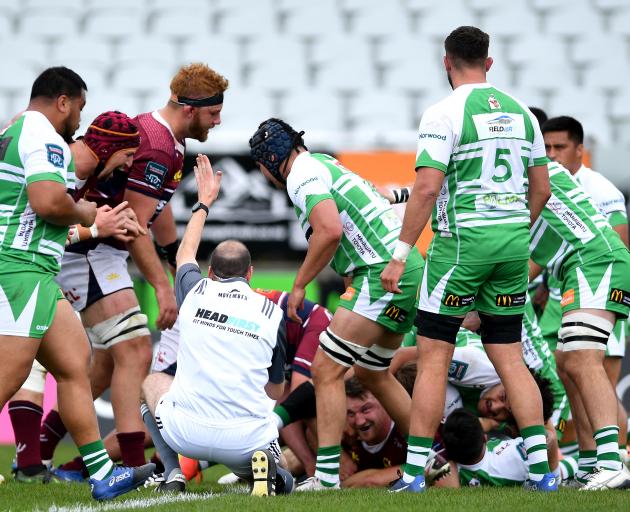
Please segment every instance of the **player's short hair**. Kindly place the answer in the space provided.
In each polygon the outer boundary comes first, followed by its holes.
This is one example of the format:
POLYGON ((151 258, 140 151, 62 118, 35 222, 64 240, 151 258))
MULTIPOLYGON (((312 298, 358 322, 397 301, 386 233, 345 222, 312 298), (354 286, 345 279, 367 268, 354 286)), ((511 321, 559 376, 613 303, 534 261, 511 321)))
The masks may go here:
POLYGON ((478 417, 470 411, 461 408, 453 411, 447 418, 441 429, 441 433, 444 446, 447 452, 449 460, 462 464, 469 465, 473 464, 479 461, 483 454, 485 447, 485 437, 484 432, 478 417))
POLYGON ((369 392, 361 383, 357 377, 353 376, 345 381, 345 393, 348 398, 353 398, 357 399, 365 397, 369 392))
POLYGON ((212 252, 210 258, 210 267, 215 275, 221 279, 226 279, 236 277, 246 277, 251 265, 251 257, 248 249, 242 242, 235 240, 227 240, 220 243, 212 252))
POLYGON ((51 67, 43 71, 35 80, 32 86, 30 99, 41 98, 45 98, 54 100, 63 95, 73 98, 81 97, 83 91, 87 91, 87 86, 83 79, 74 71, 64 66, 59 66, 55 67, 51 67))
POLYGON ((181 67, 173 78, 170 84, 171 93, 177 97, 196 98, 210 97, 224 93, 227 88, 229 83, 227 79, 204 63, 192 63, 181 67))
POLYGON ((401 366, 395 373, 395 377, 401 384, 407 393, 412 397, 416 377, 417 373, 417 365, 415 361, 409 361, 401 366))
POLYGON ((532 106, 530 106, 529 109, 536 118, 538 122, 540 127, 548 120, 548 116, 544 110, 540 108, 532 106))
POLYGON ((543 134, 549 132, 567 131, 569 139, 577 144, 583 144, 584 138, 584 131, 581 123, 574 118, 569 116, 559 116, 548 119, 541 128, 543 134))
POLYGON ((473 26, 460 26, 451 32, 445 40, 444 45, 447 56, 451 59, 456 67, 463 65, 470 67, 484 67, 488 56, 489 40, 489 35, 478 28, 473 26))

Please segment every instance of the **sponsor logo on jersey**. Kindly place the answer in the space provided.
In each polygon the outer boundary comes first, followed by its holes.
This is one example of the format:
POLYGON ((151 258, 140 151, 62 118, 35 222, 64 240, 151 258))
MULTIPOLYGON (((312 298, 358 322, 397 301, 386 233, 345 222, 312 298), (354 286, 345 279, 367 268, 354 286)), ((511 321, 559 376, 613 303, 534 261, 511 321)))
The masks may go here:
POLYGON ((384 314, 387 317, 397 322, 398 323, 402 323, 406 320, 408 312, 395 305, 390 303, 386 308, 384 314))
POLYGON ((575 291, 573 288, 564 292, 562 296, 560 304, 562 308, 570 304, 573 304, 575 300, 575 291))
POLYGON ((106 276, 106 280, 111 281, 118 279, 121 277, 120 274, 113 272, 115 273, 111 273, 106 276))
POLYGON ((45 331, 47 330, 49 326, 47 325, 36 325, 35 329, 38 331, 45 331))
POLYGON ((346 290, 340 297, 341 300, 351 301, 354 298, 356 291, 353 287, 349 286, 346 290))
POLYGON ((151 186, 157 189, 161 188, 166 176, 168 173, 167 167, 163 165, 153 161, 149 161, 146 166, 144 174, 145 176, 145 181, 151 186))
POLYGON ((228 292, 223 292, 216 294, 220 298, 231 299, 244 300, 248 300, 247 296, 241 293, 239 289, 234 289, 228 292))
POLYGON ((501 106, 498 100, 497 100, 493 94, 491 94, 488 98, 488 103, 491 110, 501 109, 501 106))
POLYGON ((525 305, 526 297, 526 292, 514 294, 497 294, 495 298, 496 298, 496 305, 500 307, 514 307, 521 306, 525 305))
POLYGON ((217 322, 222 323, 226 323, 229 319, 228 315, 214 311, 208 310, 202 308, 198 308, 194 318, 198 318, 217 322))
POLYGON ((630 306, 630 293, 624 290, 616 288, 612 288, 610 294, 610 301, 625 305, 626 306, 630 306))
POLYGON ((448 373, 448 377, 455 380, 462 380, 464 377, 469 367, 469 364, 461 361, 452 360, 449 366, 448 373))
POLYGON ((64 153, 63 148, 58 145, 54 144, 47 144, 45 145, 47 152, 47 160, 54 166, 58 168, 64 168, 64 153))
POLYGON ((504 114, 487 121, 487 123, 489 126, 488 130, 492 133, 511 133, 515 127, 509 125, 513 124, 514 119, 506 114, 504 114))
POLYGON ((183 173, 181 169, 177 171, 174 176, 173 179, 175 182, 180 182, 182 178, 183 173))
POLYGON ((444 135, 433 133, 421 133, 420 132, 419 137, 420 140, 425 139, 436 139, 444 141, 446 141, 446 135, 444 135))
POLYGON ((557 427, 556 427, 558 431, 562 433, 565 431, 566 427, 566 420, 562 418, 561 418, 558 423, 557 427))
POLYGON ((296 195, 297 195, 300 189, 309 183, 318 181, 318 178, 316 177, 311 177, 303 182, 295 189, 293 194, 296 195))
POLYGON ((463 296, 449 293, 445 297, 442 302, 445 306, 452 307, 464 307, 472 304, 475 299, 475 295, 467 295, 463 296))

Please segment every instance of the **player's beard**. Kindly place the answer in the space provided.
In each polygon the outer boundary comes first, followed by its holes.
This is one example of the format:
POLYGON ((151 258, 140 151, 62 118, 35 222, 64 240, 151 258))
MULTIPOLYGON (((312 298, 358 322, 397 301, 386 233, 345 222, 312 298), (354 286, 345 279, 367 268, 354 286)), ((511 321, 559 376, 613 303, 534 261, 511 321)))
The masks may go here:
POLYGON ((193 139, 197 140, 201 142, 205 142, 207 140, 208 134, 209 129, 202 127, 199 114, 197 113, 194 117, 189 127, 189 137, 193 139))

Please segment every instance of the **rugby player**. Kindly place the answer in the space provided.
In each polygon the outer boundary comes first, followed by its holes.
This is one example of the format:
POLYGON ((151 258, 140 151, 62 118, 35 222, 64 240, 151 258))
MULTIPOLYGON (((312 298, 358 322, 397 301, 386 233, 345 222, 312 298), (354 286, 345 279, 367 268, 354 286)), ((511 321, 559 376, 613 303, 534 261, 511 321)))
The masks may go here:
POLYGON ((75 202, 66 190, 74 188, 74 166, 70 149, 65 141, 70 139, 79 125, 81 112, 86 100, 87 85, 76 73, 66 67, 53 67, 42 72, 34 82, 28 108, 0 137, 2 175, 4 182, 0 199, 5 208, 0 247, 0 296, 0 349, 3 354, 0 364, 0 408, 17 391, 27 377, 35 358, 53 373, 57 381, 60 413, 88 468, 93 497, 100 500, 113 498, 142 484, 154 468, 153 463, 136 468, 115 467, 106 452, 100 437, 90 389, 88 371, 90 352, 83 327, 53 279, 59 270, 69 225, 79 224, 88 227, 93 224, 97 212, 95 203, 82 200, 75 202))
POLYGON ((542 490, 557 490, 555 479, 550 471, 545 450, 541 398, 533 378, 522 360, 521 327, 527 287, 527 268, 530 222, 535 221, 549 195, 549 187, 544 146, 537 120, 525 105, 487 82, 486 75, 493 62, 488 56, 489 36, 476 27, 458 27, 446 38, 444 64, 449 81, 454 90, 450 96, 427 109, 421 120, 416 165, 416 179, 405 213, 402 230, 393 257, 381 277, 384 289, 396 293, 408 254, 434 210, 433 221, 434 238, 428 252, 421 290, 418 323, 418 376, 414 393, 407 461, 403 475, 391 490, 417 492, 425 490, 423 474, 426 461, 444 404, 446 377, 458 330, 466 313, 475 308, 480 314, 482 339, 489 357, 505 386, 530 459, 529 478, 542 490))
POLYGON ((301 134, 279 119, 272 118, 262 122, 250 140, 251 155, 265 177, 277 188, 287 190, 308 242, 307 254, 298 272, 289 297, 287 309, 289 318, 299 323, 298 310, 302 308, 306 286, 331 262, 332 269, 352 282, 343 295, 328 329, 320 334, 320 346, 312 366, 313 380, 316 392, 318 447, 315 476, 300 486, 299 490, 339 489, 340 441, 345 422, 344 374, 352 366, 356 376, 383 405, 402 431, 406 432, 408 427, 410 400, 404 389, 387 369, 396 349, 400 346, 403 334, 411 328, 423 261, 416 248, 412 251, 405 268, 401 283, 402 293, 395 295, 381 288, 379 277, 385 263, 391 256, 401 223, 391 206, 376 191, 372 185, 345 168, 330 155, 308 153, 301 134))

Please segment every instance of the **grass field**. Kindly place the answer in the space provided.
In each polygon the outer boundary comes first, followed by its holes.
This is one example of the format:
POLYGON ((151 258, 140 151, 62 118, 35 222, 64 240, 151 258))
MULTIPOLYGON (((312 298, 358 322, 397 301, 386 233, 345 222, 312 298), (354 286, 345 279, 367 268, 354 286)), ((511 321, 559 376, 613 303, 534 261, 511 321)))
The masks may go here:
MULTIPOLYGON (((587 493, 566 488, 553 495, 526 492, 520 489, 497 489, 485 488, 454 490, 430 490, 423 495, 391 495, 382 490, 365 490, 319 493, 308 493, 266 499, 247 497, 243 488, 224 489, 216 484, 216 479, 227 470, 220 466, 208 469, 204 474, 204 481, 199 485, 189 482, 188 491, 185 495, 162 497, 149 490, 143 489, 101 504, 91 499, 88 484, 59 484, 39 485, 14 483, 10 475, 10 464, 15 450, 11 447, 1 446, 0 451, 0 473, 5 476, 6 482, 0 486, 0 512, 30 511, 57 512, 122 511, 147 509, 177 512, 206 511, 246 512, 269 511, 313 512, 394 510, 398 512, 409 510, 428 510, 444 512, 456 511, 469 512, 533 511, 574 512, 586 510, 630 511, 630 491, 608 491, 587 493)), ((76 455, 76 450, 68 445, 61 445, 56 462, 62 462, 76 455)))

